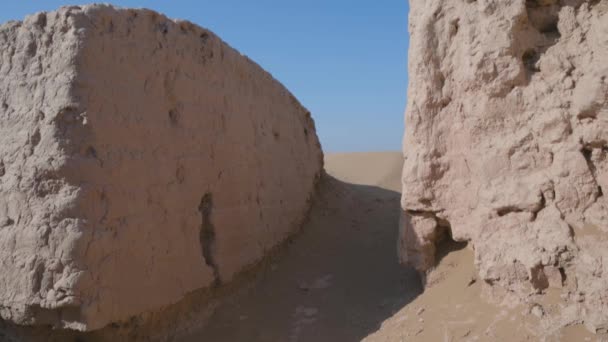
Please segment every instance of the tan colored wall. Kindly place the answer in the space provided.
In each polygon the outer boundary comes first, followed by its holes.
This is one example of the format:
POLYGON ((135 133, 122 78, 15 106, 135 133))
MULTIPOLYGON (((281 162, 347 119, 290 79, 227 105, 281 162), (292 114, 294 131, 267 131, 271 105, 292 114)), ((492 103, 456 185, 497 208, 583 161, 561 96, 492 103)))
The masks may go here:
POLYGON ((409 88, 404 147, 405 158, 402 205, 404 210, 400 240, 401 260, 424 272, 435 265, 435 243, 448 232, 457 241, 467 241, 475 250, 477 267, 494 298, 507 302, 534 301, 534 296, 551 286, 560 288, 564 295, 562 325, 584 320, 594 330, 608 322, 605 295, 608 284, 605 261, 608 225, 606 170, 608 166, 608 1, 556 0, 473 1, 411 0, 409 88))
MULTIPOLYGON (((120 10, 106 6, 87 6, 46 14, 47 21, 67 20, 68 35, 75 35, 74 57, 66 65, 73 73, 67 98, 54 100, 64 109, 52 111, 41 125, 51 125, 57 134, 41 139, 45 146, 56 146, 55 155, 63 161, 53 177, 64 182, 73 193, 59 223, 47 222, 53 235, 62 224, 74 238, 73 243, 62 248, 62 253, 71 255, 71 269, 62 273, 67 280, 64 291, 75 299, 62 306, 54 281, 22 292, 26 302, 38 295, 42 306, 54 309, 32 318, 28 323, 50 323, 82 329, 94 329, 141 312, 174 303, 191 291, 227 282, 241 269, 256 262, 270 249, 298 229, 305 216, 322 164, 322 154, 310 113, 278 82, 253 62, 228 46, 212 33, 187 22, 172 21, 154 12, 145 10, 120 10)), ((50 262, 42 255, 35 264, 45 278, 50 262)), ((11 228, 17 232, 32 229, 26 221, 11 228)), ((5 269, 21 276, 15 265, 5 265, 5 269)), ((48 63, 44 54, 38 58, 48 63)))

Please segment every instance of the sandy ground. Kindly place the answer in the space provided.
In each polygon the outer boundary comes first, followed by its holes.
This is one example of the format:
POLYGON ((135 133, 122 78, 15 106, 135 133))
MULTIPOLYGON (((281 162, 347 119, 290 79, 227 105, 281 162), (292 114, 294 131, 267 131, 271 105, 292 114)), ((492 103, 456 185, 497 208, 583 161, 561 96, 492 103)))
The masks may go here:
POLYGON ((400 180, 402 158, 399 152, 373 153, 334 154, 326 156, 326 169, 330 177, 324 180, 310 220, 300 235, 255 282, 219 307, 204 329, 193 334, 189 340, 199 341, 439 341, 595 341, 602 338, 591 334, 579 325, 541 337, 538 317, 530 313, 530 307, 501 308, 482 300, 481 285, 475 278, 472 252, 464 245, 446 241, 441 252, 443 256, 437 268, 429 278, 431 284, 423 293, 417 273, 397 264, 396 241, 398 225, 400 180))
POLYGON ((220 306, 204 329, 191 336, 191 341, 358 341, 377 330, 383 322, 421 293, 421 289, 417 274, 398 265, 396 257, 396 239, 399 211, 399 176, 402 158, 398 152, 377 154, 331 155, 326 158, 327 170, 330 175, 348 175, 347 182, 327 176, 320 186, 321 191, 313 207, 310 219, 299 236, 285 250, 255 283, 220 306))

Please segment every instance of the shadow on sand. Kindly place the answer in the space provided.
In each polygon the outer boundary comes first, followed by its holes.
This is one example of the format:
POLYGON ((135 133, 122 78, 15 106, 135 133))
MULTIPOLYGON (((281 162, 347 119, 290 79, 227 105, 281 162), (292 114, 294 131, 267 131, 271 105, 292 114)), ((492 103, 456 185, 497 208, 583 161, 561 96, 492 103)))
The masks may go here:
POLYGON ((323 180, 309 220, 303 231, 258 281, 245 292, 232 298, 217 310, 204 329, 192 335, 192 341, 358 341, 377 330, 383 322, 421 293, 420 279, 413 269, 405 269, 397 263, 396 245, 399 215, 399 193, 377 187, 349 184, 326 175, 323 180))
MULTIPOLYGON (((199 322, 198 327, 177 333, 180 320, 172 317, 170 327, 163 321, 162 340, 181 341, 248 341, 358 341, 379 329, 382 323, 418 296, 422 290, 419 277, 414 270, 400 266, 397 261, 396 248, 399 214, 399 193, 383 188, 345 183, 327 175, 322 180, 310 216, 301 233, 255 268, 231 290, 220 293, 217 307, 212 314, 188 315, 188 322, 199 322)), ((150 324, 122 327, 120 331, 111 327, 93 334, 81 334, 54 332, 48 329, 38 329, 35 334, 28 330, 0 324, 0 337, 5 336, 8 341, 32 340, 83 341, 119 341, 156 340, 152 336, 158 333, 150 324)))

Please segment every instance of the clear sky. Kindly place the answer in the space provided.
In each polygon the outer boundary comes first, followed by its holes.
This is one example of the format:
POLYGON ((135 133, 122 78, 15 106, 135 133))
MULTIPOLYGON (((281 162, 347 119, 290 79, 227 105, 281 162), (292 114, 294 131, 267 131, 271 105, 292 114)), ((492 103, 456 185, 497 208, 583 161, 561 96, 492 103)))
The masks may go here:
MULTIPOLYGON (((403 116, 406 100, 407 78, 407 48, 409 41, 407 26, 408 0, 302 0, 298 1, 280 0, 117 0, 110 3, 125 7, 144 7, 156 10, 176 19, 186 19, 212 30, 231 45, 254 60, 278 79, 312 112, 323 147, 326 152, 400 150, 403 131, 403 116)), ((82 4, 90 1, 58 0, 35 1, 31 0, 7 1, 0 2, 0 23, 12 19, 22 19, 25 15, 44 10, 52 10, 67 4, 82 4)))

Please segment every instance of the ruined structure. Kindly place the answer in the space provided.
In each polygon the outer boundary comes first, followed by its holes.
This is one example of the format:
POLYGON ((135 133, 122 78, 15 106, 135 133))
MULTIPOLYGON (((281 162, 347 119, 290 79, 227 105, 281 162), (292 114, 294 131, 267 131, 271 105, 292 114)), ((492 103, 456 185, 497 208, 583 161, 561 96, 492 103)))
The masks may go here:
POLYGON ((44 325, 90 331, 140 313, 175 303, 191 291, 220 285, 231 280, 240 270, 259 261, 267 252, 297 230, 306 215, 314 185, 322 169, 322 154, 310 113, 272 76, 208 31, 186 21, 174 21, 152 11, 119 9, 103 5, 64 8, 55 12, 34 14, 21 21, 0 25, 0 317, 19 324, 44 325))
POLYGON ((404 146, 405 159, 402 203, 403 213, 400 240, 400 259, 424 273, 434 266, 436 242, 447 235, 458 241, 467 241, 475 251, 477 271, 494 298, 510 301, 532 301, 536 295, 554 286, 562 292, 561 324, 584 323, 593 331, 606 329, 608 321, 608 205, 604 192, 608 190, 608 0, 550 0, 476 1, 412 0, 410 18, 409 88, 404 146))

